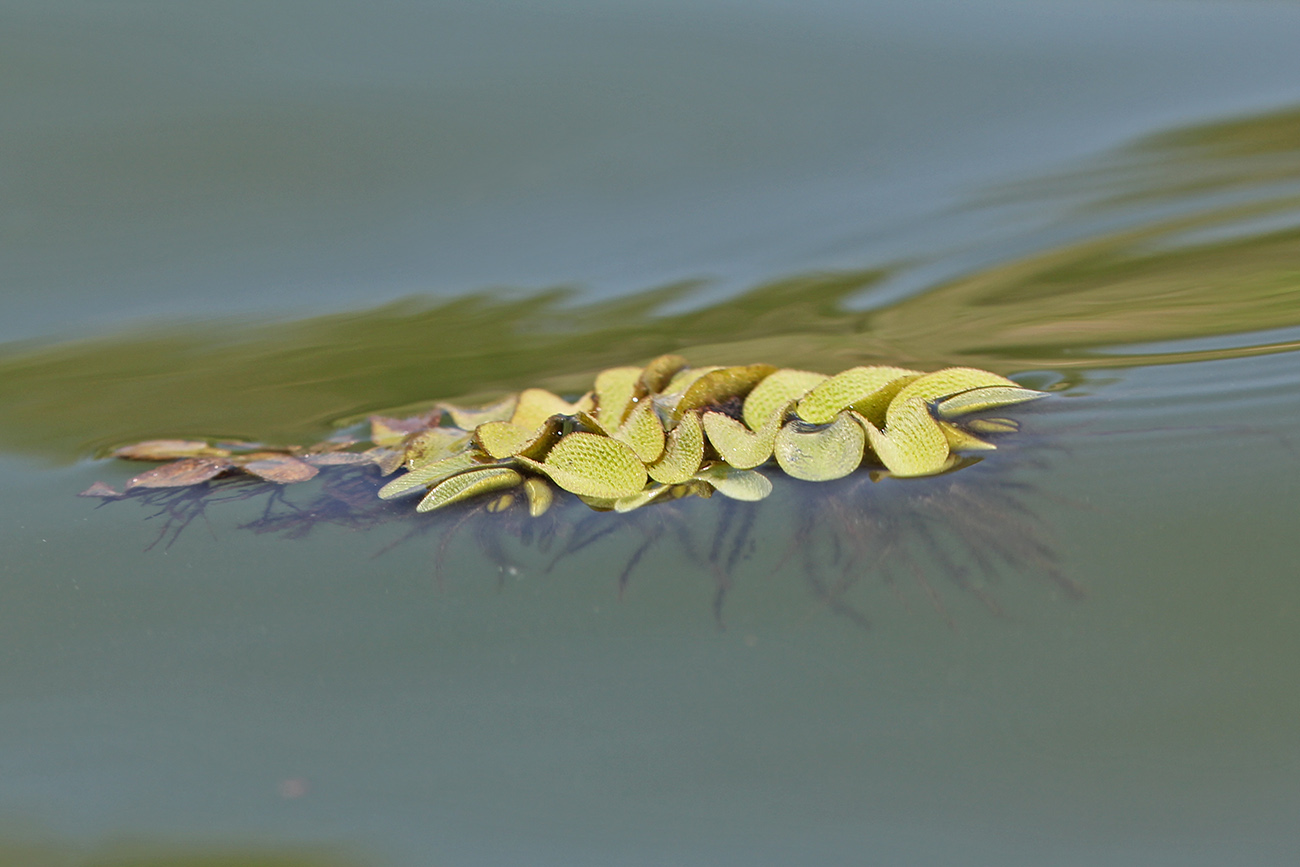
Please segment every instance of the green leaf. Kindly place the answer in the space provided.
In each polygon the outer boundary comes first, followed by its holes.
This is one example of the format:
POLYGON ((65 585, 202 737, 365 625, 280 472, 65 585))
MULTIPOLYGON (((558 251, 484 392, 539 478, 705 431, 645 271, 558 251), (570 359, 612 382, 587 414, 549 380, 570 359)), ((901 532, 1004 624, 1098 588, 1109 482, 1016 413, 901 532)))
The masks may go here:
POLYGON ((517 460, 549 476, 556 485, 572 493, 595 498, 615 499, 637 493, 643 489, 647 481, 646 468, 629 446, 607 437, 589 433, 577 432, 562 437, 551 450, 543 464, 522 457, 517 460))
POLYGON ((829 423, 843 410, 860 402, 869 403, 892 384, 905 377, 918 376, 919 372, 903 368, 886 366, 863 366, 846 370, 818 384, 799 401, 797 413, 804 421, 815 424, 829 423))
POLYGON ((416 507, 418 512, 425 512, 446 506, 459 501, 502 489, 516 486, 522 483, 523 477, 513 469, 502 467, 496 467, 464 472, 446 479, 436 485, 416 507))
POLYGON ((781 468, 792 477, 808 481, 827 481, 850 475, 860 464, 864 455, 865 435, 863 428, 849 410, 839 413, 829 425, 813 427, 796 420, 786 423, 777 434, 773 452, 781 468))
POLYGON ((770 495, 773 489, 772 482, 764 475, 756 471, 748 469, 739 469, 722 463, 713 465, 697 474, 696 479, 707 483, 719 493, 729 498, 744 501, 759 501, 770 495))
POLYGON ((743 420, 750 429, 757 431, 783 406, 791 400, 798 400, 819 384, 830 378, 825 374, 793 369, 780 369, 758 383, 745 399, 743 410, 743 420))
POLYGON ((664 452, 661 458, 647 467, 648 475, 655 481, 668 485, 680 484, 693 477, 699 469, 704 459, 704 435, 699 414, 689 413, 682 417, 674 428, 667 435, 664 452))
POLYGON ((466 452, 413 469, 390 482, 378 491, 378 496, 383 499, 392 499, 435 484, 454 475, 483 466, 476 453, 466 452))

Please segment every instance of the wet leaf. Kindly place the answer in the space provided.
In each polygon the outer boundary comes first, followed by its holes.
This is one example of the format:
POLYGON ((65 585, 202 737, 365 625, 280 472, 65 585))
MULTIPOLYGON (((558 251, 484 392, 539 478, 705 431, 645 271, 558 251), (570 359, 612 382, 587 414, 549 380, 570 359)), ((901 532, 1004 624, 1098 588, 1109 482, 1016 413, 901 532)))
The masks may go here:
POLYGON ((374 457, 366 453, 346 452, 323 452, 321 453, 311 453, 300 455, 300 459, 315 466, 330 466, 370 464, 375 463, 374 457))
POLYGON ((393 499, 432 485, 452 476, 466 471, 484 466, 474 453, 466 452, 414 469, 388 483, 378 491, 378 496, 383 499, 393 499))
POLYGON ((389 448, 394 448, 402 444, 410 434, 426 429, 431 425, 429 415, 403 419, 375 415, 369 417, 370 429, 370 440, 374 445, 389 448))
POLYGON ((756 385, 746 398, 743 409, 743 421, 752 430, 759 430, 783 405, 792 400, 798 400, 819 384, 830 378, 825 374, 793 369, 779 369, 756 385))
POLYGON ((642 462, 647 464, 655 461, 663 454, 665 443, 665 433, 650 400, 643 399, 636 403, 619 429, 612 434, 613 438, 628 445, 642 462))
POLYGON ((672 380, 672 378, 686 367, 688 362, 685 358, 679 355, 668 354, 657 357, 647 364, 639 378, 639 390, 641 394, 652 394, 661 393, 672 380))
POLYGON ((228 457, 232 453, 227 449, 214 447, 203 441, 196 441, 164 439, 146 441, 122 447, 112 452, 112 456, 125 459, 149 461, 167 461, 191 457, 228 457))
POLYGON ((639 492, 623 497, 614 500, 612 505, 615 512, 626 513, 645 506, 669 492, 672 488, 661 485, 655 485, 647 488, 639 492))
POLYGON ((537 477, 529 477, 524 480, 523 485, 528 504, 529 513, 532 518, 540 517, 548 511, 554 500, 554 492, 549 482, 545 479, 537 477))
POLYGON ((670 485, 683 483, 694 476, 704 460, 704 435, 701 421, 698 413, 689 413, 681 418, 676 427, 667 434, 664 452, 660 459, 647 467, 648 476, 658 482, 670 485))
POLYGON ((935 404, 934 411, 936 416, 941 419, 950 420, 966 414, 1022 403, 1046 397, 1047 393, 1018 386, 995 385, 970 389, 942 399, 935 404))
POLYGON ((88 488, 78 494, 78 496, 87 497, 97 497, 107 499, 118 498, 124 495, 105 483, 97 481, 88 488))
POLYGON ((673 410, 674 417, 680 419, 685 413, 717 406, 732 398, 743 398, 759 383, 778 369, 772 365, 764 364, 720 368, 705 374, 691 384, 673 410))
POLYGON ((890 386, 905 377, 921 375, 918 371, 888 366, 865 366, 852 368, 829 378, 812 389, 799 402, 797 412, 804 421, 816 424, 828 423, 843 410, 852 406, 870 419, 876 406, 883 410, 902 384, 890 390, 890 386))
POLYGON ((467 431, 473 431, 478 425, 494 421, 505 421, 511 418, 517 405, 518 396, 512 394, 492 404, 479 408, 466 408, 441 402, 437 407, 449 415, 456 426, 467 431))
POLYGON ((230 461, 218 458, 184 458, 174 462, 153 468, 138 475, 129 480, 126 486, 128 490, 139 487, 152 488, 181 487, 199 484, 213 478, 234 466, 230 461))
POLYGON ((773 489, 771 481, 763 474, 751 469, 740 469, 724 464, 715 464, 697 474, 696 479, 707 483, 719 493, 729 498, 744 501, 759 501, 770 495, 773 489))
POLYGON ((596 397, 596 420, 603 429, 611 431, 616 430, 626 417, 633 399, 645 393, 638 390, 642 367, 617 367, 601 371, 596 377, 594 389, 596 397))
POLYGON ((789 400, 770 415, 758 431, 752 431, 740 422, 724 414, 713 412, 704 413, 702 421, 710 442, 721 457, 730 465, 738 469, 749 469, 761 465, 772 456, 776 436, 794 402, 789 400))
POLYGON ((947 441, 950 451, 956 452, 978 450, 996 450, 996 445, 979 438, 972 433, 953 423, 945 421, 937 422, 947 441))
POLYGON ((420 512, 426 512, 493 491, 516 486, 522 483, 523 477, 513 469, 502 467, 489 468, 464 472, 446 479, 437 484, 415 508, 420 512))
POLYGON ((364 452, 378 467, 382 476, 386 476, 394 472, 401 467, 404 461, 404 451, 391 449, 383 447, 375 447, 364 452))
POLYGON ((288 484, 306 481, 316 476, 319 471, 315 466, 291 456, 283 455, 255 460, 240 464, 243 470, 266 480, 282 484, 288 484))
POLYGON ((700 378, 715 371, 723 369, 717 365, 692 368, 685 368, 677 372, 662 389, 662 393, 666 395, 675 394, 679 395, 684 394, 686 390, 700 378))
POLYGON ((458 454, 468 448, 472 435, 458 428, 446 427, 432 427, 420 431, 410 436, 405 442, 403 460, 408 469, 458 454))
POLYGON ((977 433, 1007 433, 1019 431, 1019 423, 1013 420, 1004 418, 978 418, 964 422, 967 428, 977 433))
POLYGON ((850 475, 860 464, 864 455, 865 435, 863 428, 849 411, 843 411, 828 425, 811 428, 797 419, 786 423, 777 434, 774 451, 778 463, 785 472, 795 478, 810 481, 828 481, 850 475))
POLYGON ((638 492, 645 486, 647 479, 646 468, 629 446, 610 438, 594 434, 578 432, 566 435, 554 446, 541 464, 521 458, 517 459, 547 475, 558 486, 573 493, 590 497, 615 499, 638 492))
POLYGON ((587 409, 588 401, 584 399, 572 404, 547 390, 538 388, 530 388, 520 392, 517 406, 509 420, 511 424, 517 425, 534 432, 548 419, 556 415, 572 415, 583 409, 587 409))

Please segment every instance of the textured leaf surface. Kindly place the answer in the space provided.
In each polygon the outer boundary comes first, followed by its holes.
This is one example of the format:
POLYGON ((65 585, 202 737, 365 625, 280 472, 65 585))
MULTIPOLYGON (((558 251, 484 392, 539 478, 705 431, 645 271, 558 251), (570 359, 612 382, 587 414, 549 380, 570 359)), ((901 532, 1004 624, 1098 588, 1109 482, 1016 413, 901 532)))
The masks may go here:
POLYGON ((406 441, 404 456, 404 462, 409 469, 446 458, 463 451, 467 448, 471 440, 470 434, 458 428, 442 427, 435 427, 422 430, 410 436, 406 441))
POLYGON ((967 414, 1026 402, 1046 397, 1047 393, 1018 386, 995 385, 971 389, 940 400, 935 404, 935 414, 942 419, 952 419, 967 414))
POLYGON ((778 411, 770 414, 758 431, 752 431, 742 423, 724 414, 713 412, 704 414, 702 422, 709 441, 725 462, 738 469, 748 469, 759 466, 772 456, 776 436, 792 403, 788 400, 778 411))
POLYGON ((696 479, 707 483, 719 493, 729 498, 744 501, 759 501, 770 495, 773 489, 772 481, 756 470, 740 469, 724 464, 715 464, 696 475, 696 479))
POLYGON ((538 388, 530 388, 520 392, 517 406, 508 422, 524 428, 531 432, 537 430, 546 420, 555 415, 572 415, 578 411, 582 402, 571 403, 547 390, 538 388))
POLYGON ((699 414, 691 413, 682 417, 675 428, 668 433, 663 456, 657 461, 647 467, 648 475, 656 481, 668 485, 683 483, 695 475, 704 460, 704 434, 699 414))
POLYGON ((483 466, 473 453, 466 452, 412 470, 388 483, 378 491, 378 496, 383 499, 396 498, 437 483, 453 475, 483 466))
POLYGON ((783 406, 791 400, 798 400, 819 384, 830 378, 826 374, 792 369, 779 369, 758 383, 746 398, 742 413, 745 424, 752 430, 758 430, 783 406))
POLYGON ((662 392, 676 374, 687 366, 687 361, 683 356, 670 354, 660 356, 652 360, 644 369, 639 378, 639 393, 657 393, 662 392))
POLYGON ((654 410, 652 402, 645 398, 636 403, 624 422, 614 434, 613 438, 628 445, 642 462, 647 464, 656 460, 663 454, 665 443, 665 433, 654 410))
POLYGON ((674 417, 679 419, 686 413, 715 406, 734 397, 744 397, 759 383, 778 369, 772 365, 764 363, 744 366, 724 367, 705 374, 692 383, 674 409, 674 417))
POLYGON ((565 436, 552 448, 541 468, 560 487, 573 493, 593 497, 615 499, 638 492, 645 486, 647 479, 646 468, 629 446, 610 438, 594 434, 578 432, 565 436))
MULTIPOLYGON (((797 409, 800 418, 810 423, 819 424, 829 423, 843 410, 860 402, 870 402, 872 398, 881 400, 878 394, 903 377, 919 375, 919 371, 887 366, 864 366, 852 368, 834 376, 817 385, 800 400, 797 409)), ((892 394, 882 399, 887 403, 892 394)))
POLYGON ((502 467, 468 471, 446 479, 433 488, 417 506, 417 511, 426 512, 490 492, 519 485, 523 480, 522 476, 513 469, 502 467))
POLYGON ((639 384, 642 368, 636 367, 617 367, 601 371, 597 376, 595 382, 596 406, 596 418, 600 426, 606 430, 615 431, 625 418, 633 397, 639 396, 639 384))
POLYGON ((792 477, 808 481, 828 481, 850 475, 860 464, 863 457, 866 437, 862 427, 849 411, 840 413, 828 426, 810 430, 797 421, 788 422, 777 434, 774 453, 781 468, 792 477))

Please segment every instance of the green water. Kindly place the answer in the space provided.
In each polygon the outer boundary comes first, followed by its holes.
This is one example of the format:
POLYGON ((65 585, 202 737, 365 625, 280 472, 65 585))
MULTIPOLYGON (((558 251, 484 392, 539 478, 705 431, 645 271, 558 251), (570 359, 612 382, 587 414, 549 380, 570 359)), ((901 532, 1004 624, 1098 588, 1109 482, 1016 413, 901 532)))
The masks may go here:
MULTIPOLYGON (((246 865, 695 864, 1284 865, 1300 861, 1300 765, 1295 508, 1300 347, 1300 8, 1288 3, 556 3, 32 3, 0 3, 0 524, 0 865, 246 865), (370 413, 538 386, 579 392, 597 370, 669 351, 701 364, 765 361, 832 372, 860 363, 983 366, 1053 390, 1053 398, 1014 411, 1024 430, 978 465, 939 479, 825 487, 786 483, 756 508, 742 556, 723 577, 707 561, 715 539, 730 540, 719 500, 690 501, 558 558, 480 520, 443 544, 417 520, 396 519, 364 531, 321 522, 304 538, 253 532, 263 501, 217 503, 172 540, 146 507, 76 498, 94 480, 119 484, 139 469, 102 460, 106 448, 149 436, 224 436, 304 443, 370 413), (664 531, 620 582, 628 557, 656 526, 664 531)), ((608 517, 568 510, 556 527, 581 534, 608 517)))

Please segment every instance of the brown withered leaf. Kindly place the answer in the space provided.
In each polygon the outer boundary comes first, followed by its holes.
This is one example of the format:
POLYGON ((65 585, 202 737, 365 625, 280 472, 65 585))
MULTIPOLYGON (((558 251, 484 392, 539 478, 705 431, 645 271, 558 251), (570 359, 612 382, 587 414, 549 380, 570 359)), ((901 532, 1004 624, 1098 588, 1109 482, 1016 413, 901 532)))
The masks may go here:
POLYGON ((215 477, 234 465, 230 461, 217 458, 184 458, 174 462, 150 469, 132 478, 127 484, 127 490, 139 487, 154 488, 181 487, 199 484, 215 477))
POLYGON ((370 440, 377 446, 386 447, 394 447, 400 444, 411 434, 429 427, 433 420, 430 415, 426 415, 403 419, 375 415, 369 417, 371 432, 370 440))
POLYGON ((375 459, 371 454, 341 451, 337 452, 308 453, 297 456, 300 460, 317 467, 322 466, 355 465, 375 463, 375 459))
POLYGON ((97 481, 88 488, 78 494, 78 496, 87 497, 98 497, 106 499, 118 498, 124 495, 107 484, 99 481, 97 481))
POLYGON ((166 461, 184 458, 216 457, 227 457, 232 453, 228 450, 211 446, 207 442, 170 439, 144 441, 116 449, 112 454, 115 457, 134 460, 155 461, 166 461))
POLYGON ((241 465, 247 472, 269 481, 286 484, 306 481, 316 476, 319 471, 315 466, 293 457, 285 455, 258 459, 241 465))

